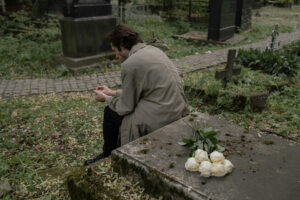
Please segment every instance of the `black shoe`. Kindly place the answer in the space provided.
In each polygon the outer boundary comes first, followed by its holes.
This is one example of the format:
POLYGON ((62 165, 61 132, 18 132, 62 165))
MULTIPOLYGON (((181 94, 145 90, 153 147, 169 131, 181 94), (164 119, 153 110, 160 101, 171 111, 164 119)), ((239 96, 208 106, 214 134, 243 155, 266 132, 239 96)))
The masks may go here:
POLYGON ((102 153, 100 154, 96 157, 92 159, 88 160, 85 161, 83 165, 86 166, 90 165, 96 162, 109 156, 110 155, 104 155, 106 154, 102 153))

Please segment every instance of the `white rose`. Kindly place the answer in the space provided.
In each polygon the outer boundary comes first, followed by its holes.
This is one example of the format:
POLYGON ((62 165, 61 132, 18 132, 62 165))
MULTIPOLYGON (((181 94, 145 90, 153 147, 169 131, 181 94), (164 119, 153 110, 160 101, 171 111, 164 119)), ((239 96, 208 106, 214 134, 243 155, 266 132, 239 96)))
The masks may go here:
POLYGON ((185 166, 186 170, 193 171, 197 171, 199 169, 199 165, 195 159, 196 158, 190 157, 192 158, 188 158, 187 163, 186 161, 185 166))
POLYGON ((208 160, 208 156, 207 152, 201 149, 199 149, 195 151, 195 158, 198 163, 201 163, 202 161, 206 161, 208 160))
POLYGON ((224 164, 224 166, 226 173, 231 173, 233 168, 234 168, 234 166, 229 160, 225 159, 224 164))
POLYGON ((199 167, 199 172, 200 172, 202 177, 209 177, 211 173, 211 169, 212 165, 211 162, 207 161, 203 161, 203 163, 202 161, 199 167))
POLYGON ((223 154, 217 151, 215 151, 210 154, 210 158, 213 163, 219 163, 219 162, 223 163, 225 159, 223 154))
POLYGON ((213 163, 211 167, 211 174, 214 176, 221 177, 225 175, 226 173, 224 165, 220 162, 216 163, 213 163))

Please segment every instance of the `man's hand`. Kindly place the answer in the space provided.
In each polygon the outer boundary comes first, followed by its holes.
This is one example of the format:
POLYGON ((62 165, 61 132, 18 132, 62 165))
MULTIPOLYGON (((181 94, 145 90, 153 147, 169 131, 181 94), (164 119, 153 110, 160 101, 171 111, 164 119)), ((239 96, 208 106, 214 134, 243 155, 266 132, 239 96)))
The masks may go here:
POLYGON ((107 96, 108 95, 104 94, 101 90, 94 90, 95 96, 96 97, 94 97, 96 101, 103 102, 106 100, 107 96))
POLYGON ((98 86, 96 89, 97 91, 101 91, 102 92, 106 95, 111 96, 115 96, 116 95, 116 91, 110 89, 105 85, 101 86, 98 86))

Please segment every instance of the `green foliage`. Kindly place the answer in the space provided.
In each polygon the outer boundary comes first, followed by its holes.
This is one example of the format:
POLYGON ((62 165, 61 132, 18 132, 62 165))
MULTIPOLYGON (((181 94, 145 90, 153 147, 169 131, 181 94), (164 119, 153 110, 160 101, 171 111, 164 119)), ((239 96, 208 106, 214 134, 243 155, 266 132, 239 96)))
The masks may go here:
POLYGON ((299 67, 295 56, 291 54, 287 53, 283 53, 278 51, 271 51, 269 50, 261 51, 258 49, 254 49, 246 50, 240 49, 238 53, 237 62, 241 64, 246 67, 248 67, 254 70, 261 70, 265 72, 265 73, 277 75, 282 77, 286 77, 291 78, 296 76, 297 74, 297 70, 299 67))
POLYGON ((185 138, 180 142, 177 144, 188 147, 190 150, 190 156, 192 156, 197 149, 202 149, 208 153, 215 151, 224 152, 225 148, 218 144, 218 140, 214 136, 218 133, 210 127, 202 128, 202 127, 198 121, 191 122, 193 123, 185 122, 192 128, 193 136, 190 138, 185 138))
POLYGON ((298 41, 295 41, 288 45, 286 45, 283 47, 283 51, 287 54, 291 54, 297 56, 298 56, 298 60, 300 56, 300 40, 296 40, 298 41))
POLYGON ((266 74, 256 70, 254 71, 248 68, 242 68, 241 74, 239 76, 235 76, 228 84, 226 90, 225 90, 220 86, 218 97, 212 98, 208 98, 204 91, 206 91, 209 86, 216 84, 216 80, 214 78, 215 69, 212 68, 188 74, 184 77, 185 93, 192 108, 195 111, 216 115, 217 114, 228 120, 236 123, 247 128, 253 128, 260 132, 267 129, 292 138, 300 142, 300 112, 299 108, 300 102, 300 88, 299 73, 296 75, 294 83, 284 78, 278 76, 266 74), (239 109, 244 99, 240 98, 237 94, 246 95, 252 93, 259 93, 264 91, 269 91, 269 95, 265 109, 260 112, 253 112, 246 103, 245 109, 239 109))

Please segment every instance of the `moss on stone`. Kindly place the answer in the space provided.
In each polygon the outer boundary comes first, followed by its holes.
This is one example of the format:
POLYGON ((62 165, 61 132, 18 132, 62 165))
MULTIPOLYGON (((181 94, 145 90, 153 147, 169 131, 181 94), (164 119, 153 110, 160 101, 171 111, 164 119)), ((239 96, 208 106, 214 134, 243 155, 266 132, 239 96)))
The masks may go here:
POLYGON ((155 197, 163 196, 165 200, 171 200, 175 197, 179 200, 193 200, 186 196, 182 190, 178 189, 167 183, 168 182, 177 182, 177 181, 156 169, 148 167, 146 169, 139 165, 134 163, 128 162, 128 160, 114 154, 112 156, 112 165, 113 169, 122 175, 129 177, 133 177, 140 180, 146 192, 151 195, 155 197))

